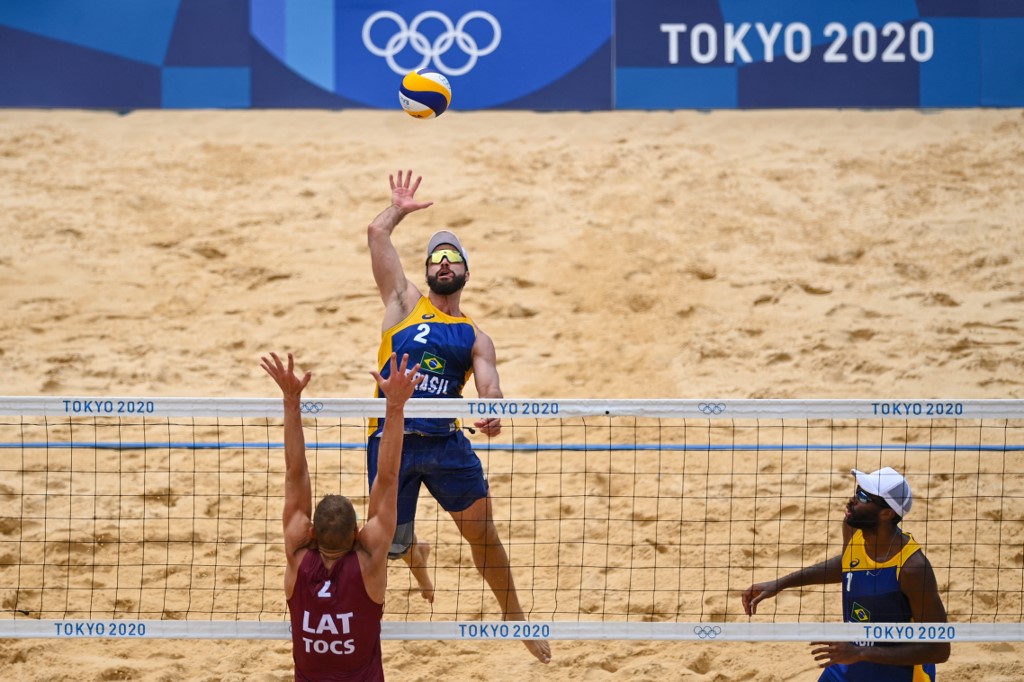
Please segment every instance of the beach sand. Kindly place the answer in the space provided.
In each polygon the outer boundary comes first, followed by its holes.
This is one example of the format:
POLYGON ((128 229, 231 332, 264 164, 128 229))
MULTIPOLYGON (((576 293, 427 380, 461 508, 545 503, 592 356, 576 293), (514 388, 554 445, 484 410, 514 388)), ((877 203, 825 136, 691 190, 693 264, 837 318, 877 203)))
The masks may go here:
MULTIPOLYGON (((436 204, 401 223, 394 238, 409 273, 419 273, 422 244, 434 229, 455 229, 468 249, 473 269, 462 306, 495 341, 505 395, 528 398, 1024 398, 1024 114, 1021 110, 508 113, 448 113, 436 121, 416 121, 396 111, 164 111, 112 112, 0 110, 0 222, 0 356, 5 366, 0 395, 272 397, 276 390, 257 364, 266 351, 294 351, 322 397, 367 398, 380 332, 381 304, 370 273, 365 225, 389 203, 388 174, 406 168, 424 176, 418 197, 436 204)), ((553 642, 553 662, 542 667, 516 642, 385 641, 385 669, 392 680, 815 680, 816 666, 805 643, 553 642)), ((285 680, 292 676, 289 642, 2 640, 0 678, 21 680, 285 680)), ((945 680, 1020 680, 1024 675, 1020 643, 957 644, 938 675, 945 680)))

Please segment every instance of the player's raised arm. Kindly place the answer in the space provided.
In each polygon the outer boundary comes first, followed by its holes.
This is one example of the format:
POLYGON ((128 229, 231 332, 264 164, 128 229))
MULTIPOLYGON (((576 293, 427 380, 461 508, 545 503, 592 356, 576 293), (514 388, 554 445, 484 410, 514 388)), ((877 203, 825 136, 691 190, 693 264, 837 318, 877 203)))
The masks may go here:
POLYGON ((420 295, 418 288, 409 280, 404 272, 399 255, 392 241, 392 233, 400 221, 409 213, 429 207, 434 202, 420 202, 414 199, 422 178, 418 176, 413 182, 411 169, 404 174, 400 171, 396 175, 389 175, 391 190, 391 204, 372 220, 367 229, 367 239, 370 250, 373 275, 386 310, 382 328, 386 329, 401 320, 414 306, 420 295))
POLYGON ((283 512, 284 541, 287 563, 285 578, 285 594, 290 598, 296 579, 298 566, 302 557, 296 552, 309 543, 312 524, 312 507, 311 488, 305 451, 304 436, 300 409, 302 392, 311 379, 311 372, 307 372, 300 378, 294 372, 294 359, 292 353, 288 353, 287 368, 276 353, 271 352, 269 357, 262 357, 261 367, 275 380, 282 392, 284 407, 284 428, 286 472, 285 477, 285 498, 283 512))
POLYGON ((402 455, 404 420, 404 406, 424 377, 419 372, 419 364, 408 368, 408 355, 404 355, 399 365, 396 354, 392 353, 390 360, 390 373, 386 379, 377 371, 371 371, 386 399, 386 412, 384 429, 381 438, 376 476, 372 484, 368 504, 368 518, 360 533, 360 544, 375 558, 384 564, 396 529, 397 515, 398 478, 402 455))

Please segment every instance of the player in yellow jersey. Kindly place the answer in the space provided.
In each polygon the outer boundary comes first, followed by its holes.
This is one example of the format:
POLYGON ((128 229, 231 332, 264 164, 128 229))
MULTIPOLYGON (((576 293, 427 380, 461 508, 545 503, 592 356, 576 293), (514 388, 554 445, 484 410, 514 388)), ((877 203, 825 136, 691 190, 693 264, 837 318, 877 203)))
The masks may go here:
MULTIPOLYGON (((468 257, 459 239, 451 232, 439 231, 429 239, 425 254, 426 297, 405 274, 391 234, 406 215, 433 205, 414 199, 422 178, 401 171, 390 177, 391 204, 368 225, 367 235, 373 275, 383 302, 382 340, 378 356, 378 370, 386 380, 391 353, 408 354, 410 365, 418 362, 423 378, 413 398, 461 398, 464 385, 473 377, 479 398, 502 398, 494 343, 461 309, 461 291, 470 278, 468 257)), ((506 551, 494 525, 488 487, 480 461, 456 419, 406 419, 398 507, 398 524, 390 555, 403 558, 413 572, 424 598, 433 601, 433 587, 426 567, 430 547, 414 534, 416 504, 420 486, 424 484, 441 506, 448 512, 471 547, 475 564, 497 599, 506 620, 526 620, 515 587, 506 551)), ((368 471, 372 487, 383 420, 373 421, 367 447, 368 471)), ((550 645, 544 640, 523 640, 530 652, 545 664, 550 661, 550 645)), ((476 421, 473 426, 490 438, 501 432, 501 419, 492 418, 476 421)))
MULTIPOLYGON (((844 621, 860 623, 946 623, 946 612, 938 591, 934 572, 922 549, 910 534, 902 531, 898 525, 912 506, 911 488, 903 476, 889 466, 871 473, 853 470, 857 487, 847 503, 843 527, 844 548, 842 554, 774 581, 754 584, 741 595, 746 615, 755 615, 759 602, 787 588, 816 584, 842 583, 844 621)), ((818 682, 934 682, 935 664, 948 660, 951 646, 946 642, 881 643, 863 642, 812 642, 812 654, 824 669, 818 682)))

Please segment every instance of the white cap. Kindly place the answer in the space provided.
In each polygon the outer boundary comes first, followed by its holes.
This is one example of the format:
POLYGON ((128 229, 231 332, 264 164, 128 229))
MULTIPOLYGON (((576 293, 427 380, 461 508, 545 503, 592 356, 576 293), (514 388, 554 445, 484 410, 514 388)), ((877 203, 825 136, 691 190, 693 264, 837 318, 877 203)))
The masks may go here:
POLYGON ((450 231, 442 230, 433 234, 428 242, 426 253, 426 258, 428 258, 440 244, 449 244, 455 247, 458 252, 462 255, 467 271, 469 269, 467 253, 456 235, 450 231))
POLYGON ((903 476, 889 466, 871 473, 865 473, 855 469, 851 470, 859 486, 868 493, 884 499, 888 505, 901 519, 912 509, 912 494, 909 484, 903 476))

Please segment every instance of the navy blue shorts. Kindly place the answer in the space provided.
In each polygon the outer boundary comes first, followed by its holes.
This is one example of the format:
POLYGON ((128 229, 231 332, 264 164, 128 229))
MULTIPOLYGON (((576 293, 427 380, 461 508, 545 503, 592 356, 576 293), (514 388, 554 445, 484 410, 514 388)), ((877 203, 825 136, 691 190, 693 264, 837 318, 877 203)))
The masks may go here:
MULTIPOLYGON (((461 512, 478 500, 487 496, 489 489, 481 463, 470 442, 460 430, 451 434, 440 436, 405 435, 399 481, 396 542, 391 554, 403 554, 411 542, 420 486, 424 485, 443 509, 449 512, 461 512)), ((371 488, 376 476, 380 437, 370 437, 367 446, 367 468, 371 488)))
MULTIPOLYGON (((817 682, 912 682, 916 679, 914 675, 914 666, 897 666, 866 662, 849 665, 843 664, 833 664, 824 669, 817 682)), ((934 664, 927 664, 922 666, 925 675, 923 679, 932 680, 936 679, 934 664)))

